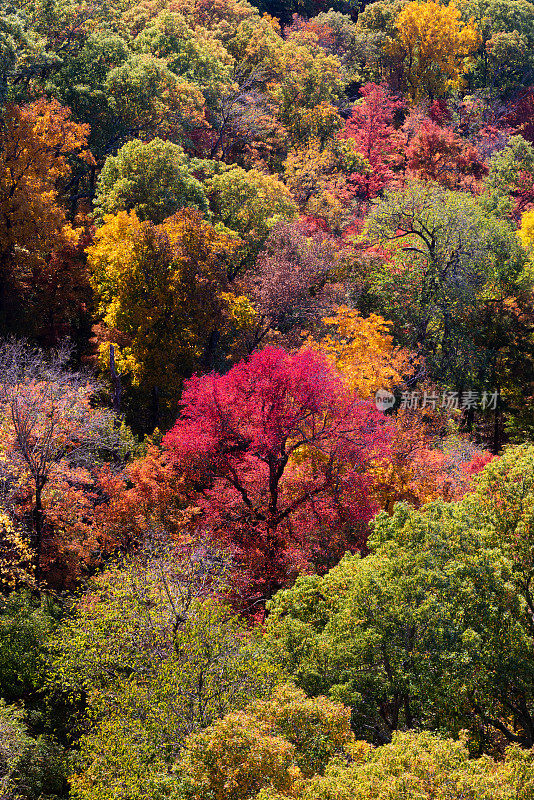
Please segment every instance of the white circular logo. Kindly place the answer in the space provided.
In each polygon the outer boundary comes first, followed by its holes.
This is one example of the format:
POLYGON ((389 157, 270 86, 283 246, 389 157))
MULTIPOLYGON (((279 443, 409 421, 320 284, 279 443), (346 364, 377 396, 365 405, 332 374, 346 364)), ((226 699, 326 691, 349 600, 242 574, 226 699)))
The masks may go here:
POLYGON ((378 410, 383 412, 391 408, 395 405, 395 397, 393 393, 387 390, 383 389, 378 389, 375 394, 375 405, 378 410))

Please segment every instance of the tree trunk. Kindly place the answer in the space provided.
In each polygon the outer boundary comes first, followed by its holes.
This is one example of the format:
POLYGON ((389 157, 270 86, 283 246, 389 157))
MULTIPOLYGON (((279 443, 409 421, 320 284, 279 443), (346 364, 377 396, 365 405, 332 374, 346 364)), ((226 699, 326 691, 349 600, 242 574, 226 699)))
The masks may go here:
POLYGON ((152 426, 154 430, 158 427, 160 416, 160 397, 159 388, 155 385, 152 390, 151 414, 152 420, 152 426))
POLYGON ((121 380, 122 374, 117 372, 115 362, 115 348, 113 344, 110 344, 109 355, 110 353, 110 370, 113 389, 113 408, 116 414, 120 417, 121 407, 121 395, 122 391, 121 380))
POLYGON ((44 480, 38 478, 35 483, 35 503, 32 515, 33 528, 31 540, 31 546, 34 553, 34 574, 35 582, 38 588, 41 577, 41 552, 43 529, 42 491, 44 486, 44 480))

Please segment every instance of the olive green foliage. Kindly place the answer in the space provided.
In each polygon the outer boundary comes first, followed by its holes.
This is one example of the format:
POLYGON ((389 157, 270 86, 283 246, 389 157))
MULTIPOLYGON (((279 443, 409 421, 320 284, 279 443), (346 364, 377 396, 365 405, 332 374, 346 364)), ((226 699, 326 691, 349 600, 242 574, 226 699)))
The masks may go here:
POLYGON ((44 689, 48 662, 48 645, 57 621, 59 608, 46 600, 40 602, 28 592, 13 593, 0 601, 0 796, 9 800, 35 800, 64 795, 67 785, 68 765, 65 751, 52 732, 63 733, 61 700, 56 705, 52 696, 43 708, 44 689))
POLYGON ((30 735, 24 722, 24 712, 13 706, 8 706, 0 699, 0 796, 6 800, 35 800, 65 793, 65 759, 61 748, 43 737, 34 738, 30 735))
POLYGON ((464 742, 448 739, 429 733, 404 732, 395 734, 391 743, 373 750, 367 750, 359 744, 353 763, 349 766, 341 762, 333 762, 326 775, 309 782, 301 796, 305 800, 404 800, 415 798, 419 800, 527 800, 534 789, 533 752, 510 749, 504 762, 497 763, 488 756, 472 760, 464 742))
POLYGON ((507 448, 500 458, 493 460, 474 480, 473 490, 462 502, 475 526, 485 531, 490 543, 505 553, 512 563, 512 580, 528 611, 530 621, 534 618, 534 601, 532 595, 532 582, 534 578, 534 449, 533 445, 525 445, 507 448))
POLYGON ((199 86, 208 104, 216 104, 221 95, 232 88, 232 68, 235 61, 214 35, 205 30, 195 31, 190 27, 182 14, 163 10, 140 32, 135 41, 135 48, 142 52, 166 59, 170 70, 199 86))
POLYGON ((377 742, 388 742, 395 730, 416 726, 456 733, 463 728, 469 729, 473 740, 486 747, 492 731, 508 741, 533 746, 534 672, 532 613, 529 598, 531 571, 521 571, 515 550, 532 552, 528 532, 520 522, 521 497, 527 497, 533 476, 531 448, 525 452, 511 449, 504 460, 481 474, 478 490, 457 504, 435 503, 417 511, 403 504, 397 505, 392 518, 383 513, 375 519, 369 557, 347 556, 323 578, 312 576, 299 578, 293 588, 279 593, 272 602, 269 628, 285 668, 308 694, 324 694, 351 707, 356 736, 377 742), (517 479, 514 469, 518 461, 524 476, 506 516, 509 534, 499 513, 500 503, 491 500, 494 481, 500 482, 503 496, 517 479))
POLYGON ((333 40, 329 47, 340 59, 347 80, 358 80, 362 82, 373 79, 376 75, 376 66, 380 51, 380 34, 365 28, 358 19, 356 24, 348 14, 335 11, 331 9, 316 15, 314 19, 318 25, 326 25, 332 32, 333 40))
POLYGON ((210 204, 214 219, 225 228, 238 234, 243 244, 235 258, 237 272, 253 262, 272 229, 281 221, 289 221, 294 217, 297 209, 289 191, 283 183, 275 177, 264 174, 255 169, 247 170, 235 166, 214 176, 208 184, 210 204))
POLYGON ((73 778, 74 796, 81 798, 131 798, 161 796, 155 790, 182 748, 187 734, 211 724, 227 712, 242 708, 253 698, 268 692, 276 672, 269 664, 265 647, 228 608, 215 600, 204 599, 196 594, 198 573, 178 569, 160 560, 151 560, 142 564, 130 562, 103 575, 80 601, 60 629, 56 641, 51 681, 64 691, 87 698, 90 726, 82 739, 79 773, 73 778))
POLYGON ((122 125, 117 131, 117 120, 114 116, 106 83, 107 77, 110 72, 126 62, 130 54, 128 45, 124 38, 114 32, 97 30, 86 38, 72 59, 65 59, 59 68, 52 72, 47 83, 47 90, 71 108, 76 118, 90 124, 95 118, 99 119, 99 125, 91 125, 90 147, 96 157, 104 153, 115 136, 123 132, 122 125))
POLYGON ((36 29, 26 9, 22 9, 19 4, 4 1, 0 6, 0 104, 18 99, 19 94, 24 94, 20 90, 20 82, 39 75, 46 75, 51 71, 57 70, 61 60, 57 53, 52 48, 48 48, 46 38, 36 29))
POLYGON ((473 64, 472 70, 474 85, 487 87, 501 95, 507 95, 531 81, 534 73, 534 60, 532 54, 534 42, 534 4, 525 0, 464 0, 459 4, 465 21, 474 18, 476 26, 482 37, 481 45, 473 64))
POLYGON ((46 600, 42 603, 36 602, 29 592, 18 592, 0 600, 0 696, 10 702, 18 702, 23 699, 28 700, 44 683, 47 665, 47 643, 53 633, 59 610, 46 600))
POLYGON ((125 144, 116 155, 107 158, 99 177, 95 202, 95 211, 100 220, 106 214, 135 210, 140 221, 150 220, 158 225, 184 206, 192 206, 206 212, 208 205, 203 185, 194 175, 195 170, 202 166, 202 162, 190 159, 179 145, 156 138, 147 143, 135 139, 125 144))
POLYGON ((122 64, 109 71, 106 77, 106 91, 109 97, 109 105, 120 126, 131 134, 141 131, 165 133, 178 140, 184 140, 188 132, 195 123, 203 118, 203 96, 194 85, 177 77, 168 67, 165 59, 160 59, 148 54, 133 54, 122 64))

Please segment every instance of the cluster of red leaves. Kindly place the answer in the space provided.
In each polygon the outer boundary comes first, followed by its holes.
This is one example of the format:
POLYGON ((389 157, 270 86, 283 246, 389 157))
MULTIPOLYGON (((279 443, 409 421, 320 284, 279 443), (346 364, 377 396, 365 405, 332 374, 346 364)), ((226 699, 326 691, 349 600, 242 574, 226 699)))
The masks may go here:
POLYGON ((487 172, 487 168, 481 159, 477 149, 457 135, 452 128, 442 127, 434 121, 427 119, 422 122, 405 151, 407 168, 419 179, 436 181, 450 189, 467 188, 475 189, 475 182, 481 179, 487 172))
POLYGON ((188 481, 190 501, 202 511, 194 526, 230 555, 236 567, 235 591, 252 606, 262 603, 307 568, 326 570, 346 551, 364 548, 367 524, 375 511, 366 470, 371 461, 388 453, 389 427, 385 418, 370 404, 349 391, 324 355, 308 349, 290 354, 279 348, 268 347, 232 368, 226 375, 213 374, 192 378, 184 388, 182 416, 164 440, 176 466, 188 481))
POLYGON ((46 494, 44 502, 44 527, 41 551, 41 576, 46 585, 57 590, 73 589, 78 581, 100 567, 104 560, 117 550, 118 542, 110 538, 96 523, 95 512, 101 500, 101 484, 98 470, 73 469, 63 465, 53 478, 46 494))
POLYGON ((398 149, 396 131, 394 125, 395 117, 404 106, 404 101, 390 92, 386 86, 369 83, 361 88, 362 101, 355 106, 340 136, 354 141, 356 151, 368 161, 371 169, 368 174, 353 174, 351 179, 355 195, 367 202, 381 194, 384 189, 396 176, 391 167, 398 149))
POLYGON ((505 118, 506 122, 518 133, 522 135, 528 142, 534 143, 534 87, 530 87, 519 93, 517 97, 511 102, 505 118))

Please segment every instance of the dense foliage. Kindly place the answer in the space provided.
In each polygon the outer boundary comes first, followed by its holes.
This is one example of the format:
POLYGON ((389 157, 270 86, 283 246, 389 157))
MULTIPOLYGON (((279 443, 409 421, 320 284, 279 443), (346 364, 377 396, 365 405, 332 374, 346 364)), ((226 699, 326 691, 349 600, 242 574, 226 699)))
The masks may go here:
POLYGON ((532 800, 534 784, 534 4, 526 0, 144 0, 0 0, 0 798, 15 800, 532 800))

